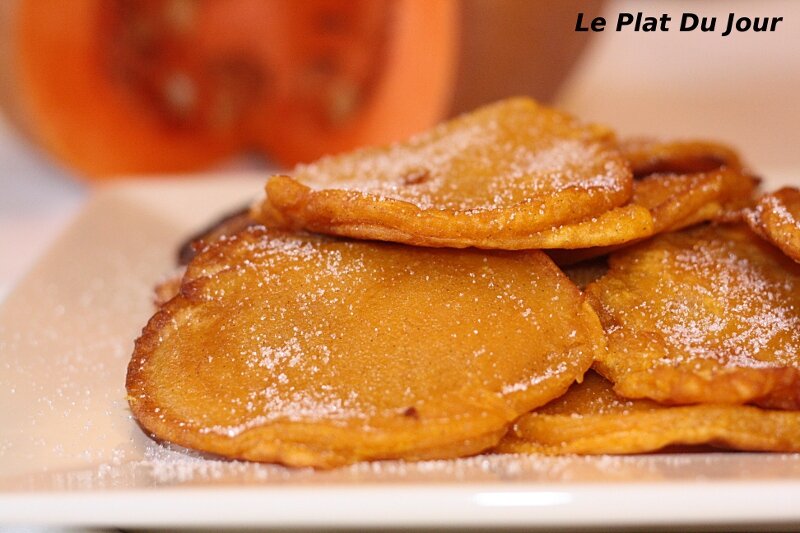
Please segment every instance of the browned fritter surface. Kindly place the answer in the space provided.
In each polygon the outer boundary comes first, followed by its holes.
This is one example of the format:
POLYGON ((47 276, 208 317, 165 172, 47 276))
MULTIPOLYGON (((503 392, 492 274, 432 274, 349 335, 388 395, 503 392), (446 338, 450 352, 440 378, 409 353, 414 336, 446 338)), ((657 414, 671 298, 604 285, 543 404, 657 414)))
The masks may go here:
POLYGON ((762 196, 754 208, 747 211, 745 217, 748 223, 753 230, 779 248, 787 255, 796 261, 800 263, 800 190, 792 187, 787 187, 775 192, 762 196))
POLYGON ((325 467, 378 458, 446 458, 473 454, 496 444, 514 418, 561 395, 589 366, 605 342, 599 320, 576 288, 541 251, 493 252, 416 248, 383 243, 350 241, 252 228, 210 246, 190 263, 178 295, 163 306, 149 322, 135 348, 127 379, 130 407, 144 429, 163 440, 229 457, 325 467))
POLYGON ((540 106, 529 99, 517 98, 496 103, 441 125, 402 144, 362 150, 297 167, 291 176, 274 176, 267 182, 265 202, 254 211, 254 217, 271 227, 296 228, 351 237, 392 241, 422 246, 499 248, 512 249, 588 246, 623 242, 649 234, 653 228, 647 211, 632 205, 617 209, 631 197, 632 177, 629 166, 616 149, 610 131, 596 126, 584 126, 566 114, 540 106))
POLYGON ((624 158, 630 162, 634 176, 638 179, 654 174, 686 174, 710 172, 724 167, 732 171, 741 172, 745 170, 738 153, 733 148, 717 142, 694 140, 661 140, 637 138, 630 138, 619 141, 619 148, 624 158))
POLYGON ((730 170, 724 169, 707 172, 688 174, 663 174, 651 175, 636 182, 631 202, 646 207, 653 216, 655 233, 673 231, 719 218, 727 211, 742 207, 752 198, 756 185, 752 177, 730 170))
POLYGON ((651 400, 623 398, 614 393, 612 383, 593 372, 588 372, 582 383, 573 385, 566 394, 543 407, 521 417, 496 448, 496 452, 515 453, 574 454, 624 454, 656 451, 671 445, 712 445, 725 448, 752 451, 800 452, 800 412, 768 410, 752 406, 722 405, 665 406, 651 400))
MULTIPOLYGON (((647 209, 652 218, 653 226, 652 234, 657 234, 689 227, 702 222, 727 218, 731 212, 739 210, 750 203, 756 186, 756 181, 750 176, 726 169, 688 174, 653 174, 634 182, 633 193, 630 204, 647 209)), ((553 250, 550 255, 559 265, 569 265, 604 255, 634 244, 636 239, 624 244, 580 249, 553 250)))
POLYGON ((632 398, 649 398, 672 404, 709 403, 755 403, 763 406, 790 409, 800 409, 800 266, 760 239, 745 227, 702 226, 691 230, 665 234, 610 256, 608 274, 587 287, 587 294, 596 307, 608 336, 608 350, 597 364, 598 370, 613 382, 618 394, 632 398))

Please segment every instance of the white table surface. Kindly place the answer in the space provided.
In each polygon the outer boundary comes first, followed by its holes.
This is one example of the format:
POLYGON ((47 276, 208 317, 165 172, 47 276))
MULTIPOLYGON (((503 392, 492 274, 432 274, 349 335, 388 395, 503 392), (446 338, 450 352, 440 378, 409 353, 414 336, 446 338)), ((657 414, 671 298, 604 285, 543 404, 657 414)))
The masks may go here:
MULTIPOLYGON (((702 137, 721 139, 736 145, 755 169, 766 175, 780 175, 780 183, 800 183, 800 176, 793 175, 800 165, 800 0, 741 0, 729 2, 664 1, 636 2, 629 0, 617 0, 607 3, 606 12, 611 20, 618 13, 645 10, 647 14, 694 12, 704 15, 717 15, 725 21, 730 11, 743 15, 785 17, 775 33, 731 35, 680 33, 674 20, 671 32, 656 34, 608 31, 598 34, 559 98, 559 105, 586 119, 601 121, 618 129, 623 134, 648 134, 669 137, 702 137)), ((90 189, 22 139, 0 117, 0 300, 57 236, 89 195, 90 189)), ((238 161, 227 166, 233 168, 252 168, 256 163, 238 161)))

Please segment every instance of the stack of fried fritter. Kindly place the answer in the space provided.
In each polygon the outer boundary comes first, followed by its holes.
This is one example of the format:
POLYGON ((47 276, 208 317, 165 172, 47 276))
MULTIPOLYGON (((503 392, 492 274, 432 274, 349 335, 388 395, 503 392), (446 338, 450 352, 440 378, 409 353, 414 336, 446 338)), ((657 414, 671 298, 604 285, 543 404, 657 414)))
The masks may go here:
POLYGON ((520 98, 492 104, 395 145, 330 157, 268 180, 264 199, 195 239, 183 277, 159 288, 159 308, 136 343, 127 378, 130 406, 142 426, 156 438, 224 456, 327 468, 363 460, 449 458, 484 452, 623 453, 656 450, 672 444, 708 444, 748 450, 800 451, 800 264, 800 193, 790 188, 755 199, 757 183, 733 150, 713 143, 620 141, 607 128, 583 125, 568 115, 520 98))

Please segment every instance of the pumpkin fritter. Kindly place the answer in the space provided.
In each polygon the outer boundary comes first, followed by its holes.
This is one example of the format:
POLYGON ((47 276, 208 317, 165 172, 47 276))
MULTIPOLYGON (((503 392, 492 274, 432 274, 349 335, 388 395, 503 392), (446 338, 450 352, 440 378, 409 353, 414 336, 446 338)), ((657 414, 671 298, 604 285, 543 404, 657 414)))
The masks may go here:
POLYGON ((584 126, 566 114, 540 106, 530 99, 518 98, 498 102, 419 134, 406 142, 382 148, 365 149, 296 167, 292 176, 273 176, 266 184, 266 199, 253 210, 253 217, 269 226, 305 230, 364 239, 375 239, 424 246, 461 248, 468 247, 514 249, 568 247, 611 244, 650 234, 653 225, 646 210, 633 206, 620 207, 631 197, 632 176, 628 163, 618 154, 611 131, 597 126, 584 126))
POLYGON ((656 451, 671 445, 707 445, 738 450, 792 452, 800 451, 800 412, 767 410, 752 406, 730 405, 714 405, 666 406, 647 399, 630 400, 618 396, 609 381, 591 371, 586 374, 582 383, 573 385, 565 395, 530 413, 522 416, 494 450, 503 453, 581 454, 624 454, 656 451))
POLYGON ((693 140, 685 141, 674 140, 668 141, 662 141, 650 139, 632 138, 622 140, 619 144, 619 148, 624 158, 630 162, 635 178, 640 179, 652 174, 687 174, 709 172, 723 168, 743 173, 744 167, 737 152, 732 148, 722 144, 714 142, 693 140))
POLYGON ((723 169, 714 171, 689 174, 666 174, 652 175, 635 182, 632 203, 646 207, 652 213, 655 233, 661 233, 685 228, 705 221, 714 220, 727 212, 741 208, 751 200, 757 182, 751 177, 739 172, 723 169))
POLYGON ((418 459, 455 457, 477 453, 496 444, 516 417, 559 396, 585 372, 605 343, 599 320, 575 285, 540 251, 513 252, 416 248, 377 242, 351 241, 251 227, 209 246, 190 262, 179 292, 154 315, 136 343, 127 378, 130 407, 142 426, 155 437, 222 456, 300 466, 332 467, 362 460, 390 458, 418 459))
POLYGON ((614 383, 617 394, 631 398, 649 398, 669 404, 712 403, 736 404, 752 403, 771 408, 800 409, 800 266, 760 239, 743 225, 730 227, 704 226, 686 231, 665 234, 610 256, 608 274, 586 288, 589 299, 596 307, 608 336, 608 348, 595 367, 614 383))
MULTIPOLYGON (((648 210, 652 218, 653 228, 651 233, 656 234, 677 230, 707 221, 727 218, 732 213, 740 210, 750 203, 757 183, 751 176, 726 169, 688 174, 654 174, 635 181, 631 204, 648 210)), ((549 254, 559 265, 569 265, 604 255, 637 242, 633 240, 625 244, 577 249, 554 250, 549 254)))
POLYGON ((787 255, 796 261, 800 263, 800 190, 792 187, 786 187, 774 193, 763 195, 754 208, 745 212, 745 217, 748 223, 753 230, 779 248, 787 255))

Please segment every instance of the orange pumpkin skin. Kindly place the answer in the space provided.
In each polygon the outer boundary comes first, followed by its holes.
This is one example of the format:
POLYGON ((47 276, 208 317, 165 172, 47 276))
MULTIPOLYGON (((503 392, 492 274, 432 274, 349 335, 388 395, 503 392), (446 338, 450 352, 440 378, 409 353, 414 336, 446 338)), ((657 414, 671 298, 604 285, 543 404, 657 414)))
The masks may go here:
MULTIPOLYGON (((399 0, 386 3, 387 11, 373 16, 388 18, 386 26, 351 40, 352 48, 340 47, 341 73, 324 79, 319 85, 304 88, 301 82, 279 111, 279 124, 262 123, 263 128, 256 136, 266 152, 285 165, 317 159, 321 155, 339 153, 365 144, 377 145, 399 140, 431 126, 448 115, 457 71, 460 18, 458 1, 399 0), (372 63, 366 62, 356 52, 365 48, 373 48, 372 63)), ((309 55, 313 55, 313 43, 308 43, 309 55)))
POLYGON ((311 2, 236 0, 209 0, 202 2, 175 0, 110 1, 102 0, 23 0, 4 6, 4 78, 9 79, 2 102, 7 114, 40 146, 83 176, 103 178, 129 174, 184 172, 206 168, 240 151, 254 148, 287 165, 368 142, 393 140, 438 121, 446 111, 454 66, 457 35, 457 1, 427 2, 423 0, 379 1, 318 0, 311 2))
POLYGON ((9 69, 16 88, 14 92, 15 120, 42 147, 80 174, 96 177, 161 171, 176 172, 204 168, 232 153, 237 145, 232 135, 173 124, 121 80, 115 79, 99 28, 103 20, 103 0, 79 0, 72 2, 49 0, 35 0, 18 4, 13 15, 12 45, 15 50, 9 69))

